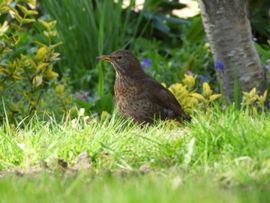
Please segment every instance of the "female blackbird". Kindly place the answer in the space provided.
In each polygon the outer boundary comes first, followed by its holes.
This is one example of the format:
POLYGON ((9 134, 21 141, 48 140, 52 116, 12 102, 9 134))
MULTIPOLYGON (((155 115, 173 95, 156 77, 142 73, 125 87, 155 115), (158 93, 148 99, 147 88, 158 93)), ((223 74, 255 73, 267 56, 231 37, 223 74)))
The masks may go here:
POLYGON ((114 88, 117 106, 118 111, 125 117, 131 118, 139 123, 149 123, 153 122, 156 118, 163 120, 170 119, 174 119, 180 121, 190 121, 191 117, 184 112, 177 100, 171 92, 165 88, 159 83, 153 79, 149 76, 145 74, 141 67, 139 60, 129 51, 125 50, 121 50, 115 52, 110 55, 103 55, 98 57, 99 60, 109 61, 113 66, 116 72, 116 78, 114 88))

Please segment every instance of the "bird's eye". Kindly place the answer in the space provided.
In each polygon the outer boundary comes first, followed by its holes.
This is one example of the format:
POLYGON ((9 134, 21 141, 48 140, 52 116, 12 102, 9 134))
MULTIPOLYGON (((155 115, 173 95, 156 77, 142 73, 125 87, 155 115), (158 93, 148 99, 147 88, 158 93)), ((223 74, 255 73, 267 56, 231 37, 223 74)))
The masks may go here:
POLYGON ((122 58, 122 56, 118 56, 117 59, 117 60, 121 60, 122 58))

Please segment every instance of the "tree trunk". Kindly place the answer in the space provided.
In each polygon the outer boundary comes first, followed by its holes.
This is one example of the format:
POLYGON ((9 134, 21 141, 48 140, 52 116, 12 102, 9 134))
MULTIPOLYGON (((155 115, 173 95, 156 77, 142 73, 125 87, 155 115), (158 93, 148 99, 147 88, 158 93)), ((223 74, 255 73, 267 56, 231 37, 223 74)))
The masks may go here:
POLYGON ((232 101, 233 98, 234 82, 238 82, 240 86, 241 91, 248 91, 255 87, 261 94, 266 88, 266 81, 265 72, 260 62, 260 60, 255 48, 254 42, 252 40, 251 26, 248 17, 248 0, 199 0, 203 22, 210 44, 214 57, 217 74, 222 86, 223 94, 232 101))

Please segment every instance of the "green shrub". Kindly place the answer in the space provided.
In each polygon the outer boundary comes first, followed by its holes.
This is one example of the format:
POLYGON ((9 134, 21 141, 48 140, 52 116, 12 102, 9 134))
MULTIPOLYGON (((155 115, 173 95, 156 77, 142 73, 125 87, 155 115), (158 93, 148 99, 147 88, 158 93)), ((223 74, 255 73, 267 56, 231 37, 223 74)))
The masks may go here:
MULTIPOLYGON (((22 119, 37 111, 40 112, 44 110, 44 101, 50 102, 47 93, 53 88, 52 83, 55 83, 58 73, 54 71, 54 65, 59 59, 59 54, 54 50, 61 43, 54 43, 54 39, 57 34, 55 30, 56 22, 43 19, 38 17, 35 1, 25 1, 21 3, 14 1, 10 1, 6 0, 0 4, 0 35, 1 39, 0 44, 0 93, 1 97, 0 106, 0 120, 8 116, 10 120, 22 119)), ((58 91, 54 91, 56 96, 58 91)))
POLYGON ((247 92, 243 92, 242 102, 241 104, 242 110, 245 110, 252 114, 256 114, 259 112, 257 111, 262 112, 265 110, 265 106, 267 99, 267 89, 263 94, 259 95, 255 87, 251 91, 247 92))
POLYGON ((199 89, 198 85, 196 85, 196 77, 189 75, 185 74, 182 82, 180 82, 173 84, 168 88, 175 96, 186 112, 190 113, 198 111, 204 111, 208 109, 212 106, 215 101, 221 97, 221 94, 217 94, 213 91, 207 81, 202 84, 201 91, 197 90, 199 89))

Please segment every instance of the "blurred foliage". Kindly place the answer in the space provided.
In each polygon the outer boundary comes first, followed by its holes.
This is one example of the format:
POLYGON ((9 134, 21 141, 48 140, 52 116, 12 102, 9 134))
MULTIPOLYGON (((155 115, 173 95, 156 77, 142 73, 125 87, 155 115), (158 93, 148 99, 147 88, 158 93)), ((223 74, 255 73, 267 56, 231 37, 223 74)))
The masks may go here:
POLYGON ((113 69, 109 68, 105 71, 106 64, 97 63, 96 57, 99 55, 109 53, 117 49, 122 49, 131 43, 138 32, 137 25, 141 17, 135 18, 132 17, 132 8, 134 8, 134 1, 131 1, 127 8, 123 10, 123 1, 119 1, 95 0, 91 1, 87 0, 69 0, 61 1, 51 0, 41 1, 41 3, 47 12, 58 22, 57 27, 60 39, 64 43, 59 50, 64 56, 60 62, 60 70, 63 71, 69 69, 70 74, 74 87, 78 89, 92 89, 97 88, 99 97, 101 97, 109 92, 105 87, 111 87, 113 83, 113 69), (104 87, 104 79, 108 85, 104 87))
POLYGON ((212 55, 208 43, 206 43, 205 36, 202 25, 200 16, 194 16, 190 21, 189 25, 182 27, 182 35, 180 36, 183 42, 182 46, 179 48, 164 47, 163 43, 159 41, 150 41, 143 38, 139 38, 136 40, 136 44, 134 48, 135 52, 141 52, 140 57, 144 70, 158 80, 167 84, 175 83, 180 80, 187 71, 191 71, 197 74, 202 81, 202 82, 207 80, 211 81, 215 79, 215 74, 214 65, 212 61, 212 55), (148 60, 152 62, 146 66, 145 66, 143 62, 144 60, 148 60))
POLYGON ((254 0, 250 0, 250 18, 252 29, 253 34, 256 41, 258 43, 263 45, 268 44, 268 42, 270 34, 270 1, 268 0, 259 0, 261 1, 254 0))
MULTIPOLYGON (((37 111, 43 111, 45 106, 49 104, 51 99, 47 97, 47 92, 52 91, 53 85, 58 77, 58 73, 54 71, 54 65, 59 59, 59 53, 55 52, 55 48, 61 44, 52 42, 56 34, 55 27, 56 22, 43 19, 37 19, 38 13, 35 9, 36 5, 34 0, 30 1, 15 1, 5 0, 0 5, 0 11, 1 15, 0 19, 0 93, 1 97, 0 106, 1 110, 0 115, 1 120, 8 116, 11 122, 17 119, 22 119, 37 111)), ((64 87, 58 88, 54 92, 55 98, 64 94, 64 87)), ((60 98, 65 104, 65 109, 70 98, 66 97, 60 98)), ((54 112, 55 108, 50 110, 54 112)))
POLYGON ((270 40, 269 38, 268 43, 269 44, 261 45, 257 43, 255 45, 257 51, 260 57, 261 61, 263 65, 267 65, 268 61, 270 58, 270 40))
POLYGON ((182 27, 189 24, 189 20, 184 19, 177 17, 172 14, 172 10, 175 9, 185 8, 187 6, 176 2, 164 1, 157 1, 147 0, 144 5, 144 10, 140 11, 137 15, 142 14, 142 18, 140 28, 146 30, 142 34, 145 39, 152 40, 154 39, 162 41, 164 44, 164 46, 178 47, 182 42, 181 37, 182 31, 182 27))
MULTIPOLYGON (((186 33, 187 38, 191 39, 193 35, 193 37, 197 35, 204 37, 204 32, 200 18, 198 16, 194 18, 188 19, 181 18, 173 14, 173 11, 177 9, 182 9, 187 7, 187 4, 182 4, 177 1, 159 0, 146 0, 144 4, 144 9, 139 12, 142 16, 141 24, 140 28, 146 30, 141 34, 144 38, 151 41, 154 40, 162 41, 164 48, 179 48, 182 44, 184 42, 183 38, 186 27, 193 27, 189 30, 195 32, 191 33, 193 32, 186 33), (196 23, 196 27, 194 26, 196 23)), ((193 42, 196 43, 197 41, 193 42)))
POLYGON ((219 98, 221 97, 221 94, 215 94, 211 88, 208 82, 204 82, 201 86, 203 87, 201 88, 200 89, 200 85, 196 84, 196 77, 195 77, 191 75, 185 74, 184 78, 182 82, 173 84, 168 88, 175 96, 184 109, 187 113, 191 113, 195 111, 201 110, 205 110, 212 106, 213 102, 214 102, 219 98))
POLYGON ((267 91, 263 92, 265 93, 261 95, 258 95, 256 88, 254 88, 249 92, 243 92, 243 99, 241 104, 243 109, 247 110, 251 113, 253 114, 257 114, 259 110, 260 111, 263 111, 265 108, 265 104, 267 97, 267 91))

